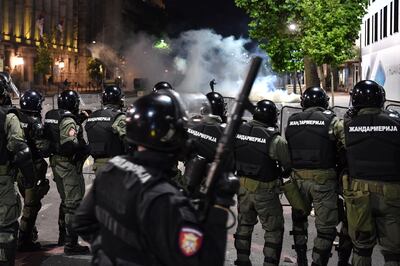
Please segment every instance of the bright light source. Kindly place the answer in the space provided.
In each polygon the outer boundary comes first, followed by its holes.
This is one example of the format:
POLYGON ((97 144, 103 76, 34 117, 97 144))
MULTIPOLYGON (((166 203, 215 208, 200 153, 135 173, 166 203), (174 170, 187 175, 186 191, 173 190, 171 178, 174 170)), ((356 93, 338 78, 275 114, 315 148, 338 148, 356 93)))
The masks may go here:
POLYGON ((296 31, 297 29, 297 25, 295 23, 291 23, 288 27, 290 31, 296 31))
POLYGON ((62 59, 59 63, 59 67, 60 69, 64 69, 65 65, 64 61, 62 59))
POLYGON ((159 39, 161 40, 157 41, 153 44, 153 48, 161 50, 170 50, 169 44, 167 42, 166 43, 164 39, 159 39))
POLYGON ((96 41, 92 41, 93 44, 96 44, 96 41))
POLYGON ((10 58, 10 63, 12 68, 18 67, 19 66, 24 65, 24 60, 22 56, 18 55, 16 56, 14 56, 10 58))
POLYGON ((16 66, 23 65, 24 64, 24 60, 22 56, 17 56, 15 60, 15 64, 16 66))

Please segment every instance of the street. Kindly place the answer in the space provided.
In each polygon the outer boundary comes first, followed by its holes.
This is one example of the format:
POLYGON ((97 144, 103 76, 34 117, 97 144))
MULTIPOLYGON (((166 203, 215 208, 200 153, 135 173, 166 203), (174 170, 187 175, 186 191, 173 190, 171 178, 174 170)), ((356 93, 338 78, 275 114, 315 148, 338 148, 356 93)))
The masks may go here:
MULTIPOLYGON (((65 256, 63 253, 63 247, 56 246, 58 235, 58 209, 60 201, 54 182, 52 181, 50 191, 45 197, 42 203, 43 206, 39 214, 37 223, 39 234, 39 240, 44 248, 42 252, 26 253, 19 253, 17 259, 16 266, 37 266, 41 265, 46 266, 61 265, 70 266, 74 265, 79 266, 90 265, 90 256, 65 256)), ((284 242, 280 265, 295 265, 296 259, 295 252, 290 248, 293 243, 292 238, 289 234, 292 225, 291 220, 291 210, 289 206, 284 206, 285 229, 284 242)), ((264 240, 263 237, 263 231, 259 223, 257 224, 253 233, 251 258, 254 266, 261 266, 264 259, 262 252, 264 240)), ((233 242, 233 235, 236 230, 230 229, 228 236, 228 242, 226 254, 226 266, 233 265, 236 258, 236 253, 233 242)), ((308 250, 309 262, 311 262, 311 256, 313 239, 316 235, 316 231, 314 225, 314 217, 309 217, 309 239, 308 250)), ((375 250, 373 257, 373 265, 383 265, 383 260, 381 255, 375 250)), ((94 178, 93 174, 85 174, 86 190, 90 188, 94 178)), ((330 261, 329 265, 336 265, 337 259, 337 254, 333 250, 333 255, 330 261)), ((88 159, 84 172, 90 173, 90 161, 88 159)), ((47 175, 50 180, 52 180, 52 175, 50 168, 47 175)), ((281 203, 287 204, 286 200, 283 198, 281 203)), ((234 208, 235 213, 237 208, 234 208)))
MULTIPOLYGON (((48 266, 59 265, 78 265, 90 265, 90 256, 65 256, 63 253, 63 247, 56 246, 58 235, 58 211, 60 200, 54 182, 50 181, 51 187, 49 192, 42 201, 42 208, 38 216, 37 223, 39 234, 39 240, 43 247, 43 251, 31 253, 19 253, 17 259, 16 265, 20 266, 27 265, 31 266, 44 265, 48 266)), ((293 242, 292 236, 288 236, 292 226, 291 219, 291 209, 287 205, 285 198, 282 198, 285 222, 285 230, 283 247, 280 265, 296 265, 296 260, 295 251, 291 249, 293 242)), ((251 258, 254 266, 261 266, 264 259, 262 251, 264 243, 263 235, 263 231, 259 223, 257 224, 253 233, 251 258)), ((234 228, 229 231, 225 265, 233 265, 236 258, 233 235, 235 231, 234 228)), ((82 95, 83 109, 94 109, 100 107, 99 100, 97 95, 82 95)), ((91 159, 87 159, 84 170, 85 175, 86 191, 90 188, 95 177, 91 169, 91 159)), ((310 264, 313 245, 313 240, 316 235, 313 217, 309 217, 309 235, 308 254, 310 264)), ((349 100, 347 95, 340 95, 335 97, 336 105, 343 106, 347 106, 349 100)), ((376 249, 373 255, 373 265, 383 265, 383 257, 376 249)), ((52 108, 52 98, 47 98, 44 104, 44 113, 52 108)), ((336 265, 337 259, 337 253, 333 250, 329 265, 336 265)), ((52 173, 49 167, 47 174, 47 178, 52 180, 52 173)), ((128 104, 134 99, 127 99, 128 104)), ((232 208, 235 212, 237 208, 232 208)))

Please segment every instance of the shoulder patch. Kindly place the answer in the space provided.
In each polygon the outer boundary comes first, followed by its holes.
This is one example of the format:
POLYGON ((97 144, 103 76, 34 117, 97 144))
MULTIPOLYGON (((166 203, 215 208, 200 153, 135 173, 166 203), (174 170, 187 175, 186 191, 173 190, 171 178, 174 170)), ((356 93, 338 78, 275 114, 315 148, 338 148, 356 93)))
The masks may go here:
POLYGON ((202 245, 203 240, 203 236, 202 232, 190 227, 182 227, 179 233, 179 247, 183 255, 188 256, 192 256, 196 254, 200 249, 202 245))

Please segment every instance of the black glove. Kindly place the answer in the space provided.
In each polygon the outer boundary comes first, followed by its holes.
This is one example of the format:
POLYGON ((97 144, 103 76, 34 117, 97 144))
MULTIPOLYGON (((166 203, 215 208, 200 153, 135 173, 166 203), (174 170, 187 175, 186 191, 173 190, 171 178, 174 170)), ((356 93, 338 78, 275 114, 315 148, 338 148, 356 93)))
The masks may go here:
POLYGON ((219 205, 228 208, 235 205, 235 201, 233 199, 234 195, 238 192, 240 185, 239 179, 237 177, 227 173, 225 173, 223 177, 218 180, 215 189, 215 205, 219 205))
POLYGON ((74 160, 72 160, 76 163, 84 161, 89 156, 90 152, 90 146, 87 144, 81 144, 79 148, 74 156, 74 160))

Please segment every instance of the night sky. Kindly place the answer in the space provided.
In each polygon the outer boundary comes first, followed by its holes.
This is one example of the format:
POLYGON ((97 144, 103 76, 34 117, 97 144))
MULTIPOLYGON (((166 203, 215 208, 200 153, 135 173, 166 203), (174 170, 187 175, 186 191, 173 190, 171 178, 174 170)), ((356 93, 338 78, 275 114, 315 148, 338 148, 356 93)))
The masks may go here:
POLYGON ((248 27, 247 27, 249 20, 244 11, 236 7, 233 0, 166 0, 166 9, 168 16, 168 33, 173 36, 179 34, 180 32, 192 29, 198 29, 209 28, 213 29, 218 33, 224 36, 229 36, 233 35, 237 37, 248 37, 248 27))

